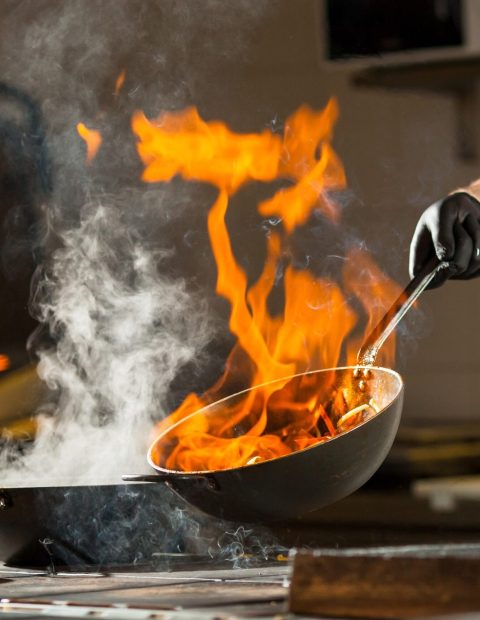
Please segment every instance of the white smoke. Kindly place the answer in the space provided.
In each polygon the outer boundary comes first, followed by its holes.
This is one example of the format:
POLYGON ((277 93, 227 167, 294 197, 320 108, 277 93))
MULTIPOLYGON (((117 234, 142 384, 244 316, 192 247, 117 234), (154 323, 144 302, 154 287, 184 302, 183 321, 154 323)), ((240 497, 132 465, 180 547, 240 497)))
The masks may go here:
POLYGON ((241 67, 247 62, 255 62, 256 58, 250 58, 249 45, 266 17, 276 6, 276 0, 203 0, 199 2, 187 0, 62 0, 2 0, 0 27, 0 79, 22 89, 39 102, 48 125, 49 140, 53 148, 56 167, 79 169, 83 162, 82 149, 74 147, 80 143, 73 129, 78 121, 99 125, 101 117, 110 118, 124 109, 130 114, 133 109, 142 109, 152 116, 166 109, 200 103, 196 86, 219 80, 218 71, 232 72, 232 67, 241 67), (115 80, 122 70, 126 72, 126 81, 120 97, 114 96, 115 80))
POLYGON ((82 210, 80 223, 63 235, 63 246, 54 253, 51 265, 41 280, 34 302, 42 322, 48 325, 53 344, 40 352, 39 374, 49 387, 58 391, 59 399, 54 417, 43 417, 38 435, 30 451, 5 477, 8 485, 49 484, 63 478, 80 482, 119 482, 121 474, 145 470, 145 457, 152 421, 165 416, 165 401, 171 382, 182 367, 196 357, 212 336, 206 307, 200 298, 187 291, 183 281, 161 275, 162 261, 169 252, 147 247, 126 224, 119 209, 104 205, 89 205, 82 210))
MULTIPOLYGON (((52 165, 53 193, 45 210, 59 244, 39 274, 32 304, 35 314, 49 330, 49 346, 33 347, 40 356, 39 373, 56 394, 49 413, 42 417, 35 441, 20 458, 10 448, 0 453, 0 469, 4 486, 100 485, 120 482, 120 474, 147 471, 146 454, 152 423, 170 412, 173 380, 184 372, 194 372, 206 364, 205 348, 226 325, 212 325, 214 266, 207 238, 205 214, 212 201, 212 189, 178 182, 147 188, 139 183, 140 166, 129 124, 133 110, 142 109, 150 116, 194 104, 206 108, 205 91, 211 92, 216 101, 212 114, 225 117, 218 108, 217 83, 222 84, 222 76, 257 60, 249 57, 250 46, 276 0, 201 0, 88 0, 3 0, 0 27, 0 68, 2 79, 31 95, 41 107, 52 165), (85 145, 74 130, 78 121, 101 131, 104 139, 97 157, 89 168, 85 167, 85 145), (114 93, 115 79, 125 70, 125 84, 118 97, 114 93), (109 193, 109 197, 97 202, 92 198, 109 193)), ((90 551, 95 539, 102 560, 118 562, 119 549, 134 547, 136 559, 157 549, 176 551, 177 541, 196 552, 238 558, 235 534, 223 541, 224 524, 207 527, 207 518, 196 513, 190 517, 188 506, 175 507, 180 500, 162 486, 125 485, 120 489, 98 487, 58 491, 63 500, 47 507, 67 540, 76 549, 90 551)), ((230 110, 227 88, 221 95, 223 108, 230 110)), ((181 388, 193 387, 190 374, 181 388)), ((248 546, 242 533, 242 550, 248 546)))

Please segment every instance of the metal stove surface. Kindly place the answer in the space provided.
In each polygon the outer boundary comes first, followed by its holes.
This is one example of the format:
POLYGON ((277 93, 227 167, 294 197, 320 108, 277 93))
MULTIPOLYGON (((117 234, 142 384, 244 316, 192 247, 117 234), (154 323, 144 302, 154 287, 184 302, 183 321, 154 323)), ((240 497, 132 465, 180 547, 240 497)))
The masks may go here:
POLYGON ((459 610, 480 610, 480 544, 464 543, 404 545, 342 549, 318 549, 313 552, 300 552, 287 558, 280 554, 275 560, 249 559, 257 564, 252 568, 212 566, 201 567, 200 558, 185 553, 169 559, 183 568, 166 571, 147 571, 144 567, 116 572, 56 572, 13 569, 0 565, 0 616, 7 618, 82 618, 175 620, 180 619, 219 620, 252 619, 290 620, 311 617, 388 618, 439 617, 448 613, 448 618, 468 619, 476 616, 466 613, 453 613, 459 610), (436 597, 425 596, 425 589, 438 592, 436 597), (445 566, 455 566, 454 570, 445 572, 445 566))
MULTIPOLYGON (((204 619, 251 618, 303 618, 288 611, 292 585, 292 565, 287 555, 290 548, 323 548, 322 563, 330 556, 340 565, 345 561, 341 556, 355 547, 361 559, 352 561, 364 571, 373 569, 366 556, 392 554, 392 547, 402 553, 418 556, 423 552, 444 557, 450 555, 480 557, 480 502, 472 497, 457 496, 438 512, 438 501, 434 502, 428 497, 411 493, 410 489, 391 486, 387 489, 367 488, 318 513, 294 523, 278 524, 270 529, 262 529, 262 542, 269 541, 259 554, 254 535, 251 541, 244 525, 241 537, 232 525, 235 536, 226 537, 227 531, 219 538, 224 544, 242 540, 238 556, 234 557, 235 547, 230 545, 228 557, 221 557, 218 545, 189 545, 193 552, 173 552, 160 546, 153 547, 147 559, 135 565, 87 567, 88 572, 66 572, 54 560, 44 571, 22 570, 0 565, 0 616, 16 618, 155 618, 159 619, 194 618, 204 619), (217 554, 209 556, 204 549, 214 550, 217 554), (195 548, 202 549, 202 553, 195 552, 195 548)), ((218 524, 214 530, 206 528, 205 536, 213 530, 215 541, 221 528, 218 524)), ((350 573, 351 559, 344 571, 344 577, 350 573)), ((310 590, 309 597, 318 593, 310 590)))
MULTIPOLYGON (((186 570, 163 572, 128 571, 112 573, 55 573, 11 569, 6 567, 0 568, 0 613, 1 617, 110 618, 155 618, 159 619, 192 618, 273 618, 287 617, 287 600, 291 566, 289 562, 282 560, 265 566, 252 568, 225 568, 186 570)), ((192 558, 183 558, 184 563, 192 562, 192 558)))

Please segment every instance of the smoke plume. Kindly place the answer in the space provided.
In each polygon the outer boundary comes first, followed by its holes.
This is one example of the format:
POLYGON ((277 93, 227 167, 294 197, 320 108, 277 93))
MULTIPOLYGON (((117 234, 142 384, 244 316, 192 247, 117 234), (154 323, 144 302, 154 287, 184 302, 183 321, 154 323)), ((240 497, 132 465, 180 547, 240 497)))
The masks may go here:
MULTIPOLYGON (((48 346, 40 346, 39 373, 57 395, 53 416, 44 416, 36 441, 10 482, 54 479, 73 476, 84 481, 90 479, 116 480, 125 470, 143 470, 151 422, 168 413, 167 399, 172 380, 187 363, 192 371, 201 363, 201 353, 213 336, 205 294, 195 293, 204 283, 195 269, 204 269, 207 251, 206 232, 198 241, 202 208, 198 188, 173 186, 151 190, 138 184, 140 168, 128 122, 134 109, 144 109, 151 114, 191 103, 195 98, 195 84, 234 62, 245 62, 247 45, 271 4, 244 0, 233 5, 216 0, 199 3, 169 1, 93 0, 87 4, 78 0, 7 0, 2 6, 0 68, 5 79, 36 99, 43 114, 53 173, 53 191, 44 213, 45 221, 40 225, 49 257, 39 270, 34 288, 33 311, 49 333, 48 346), (84 145, 74 129, 79 120, 100 129, 105 139, 94 166, 85 168, 84 145), (122 70, 127 75, 122 92, 114 94, 115 80, 122 70), (197 247, 187 247, 193 238, 197 247)), ((34 350, 39 338, 32 339, 34 350)))
MULTIPOLYGON (((205 228, 206 209, 211 203, 211 189, 174 182, 164 187, 142 187, 139 182, 140 168, 130 128, 131 112, 142 108, 149 116, 197 103, 198 85, 212 82, 233 63, 239 66, 248 61, 248 44, 274 3, 266 0, 241 0, 237 2, 174 0, 21 0, 6 0, 2 4, 0 26, 0 69, 3 79, 29 95, 38 103, 44 122, 54 187, 42 211, 45 218, 39 225, 46 258, 38 268, 32 288, 32 311, 42 324, 41 333, 33 336, 30 345, 39 359, 38 373, 51 389, 52 401, 43 406, 37 437, 20 457, 9 448, 1 452, 2 485, 13 486, 97 485, 83 489, 53 489, 44 496, 48 518, 78 551, 94 553, 100 563, 147 559, 155 550, 175 552, 186 548, 202 554, 238 559, 237 530, 225 541, 223 523, 205 535, 207 518, 189 512, 166 488, 134 486, 98 487, 119 482, 121 474, 146 471, 146 452, 153 422, 170 413, 172 382, 187 369, 192 382, 206 362, 206 349, 221 329, 212 314, 212 301, 202 286, 214 282, 214 270, 205 228), (86 169, 84 145, 74 129, 79 121, 101 132, 104 139, 96 160, 86 169), (115 94, 114 83, 122 71, 126 77, 122 91, 115 94), (114 514, 124 500, 126 508, 114 514)), ((248 548, 247 534, 241 533, 241 549, 248 548)), ((256 549, 262 543, 253 535, 256 549)))
POLYGON ((80 224, 63 235, 63 247, 55 251, 51 264, 43 273, 34 300, 34 305, 42 323, 48 325, 52 344, 40 351, 39 374, 51 389, 59 393, 56 416, 44 418, 32 449, 22 463, 18 476, 36 481, 62 478, 101 482, 119 481, 122 472, 144 469, 146 445, 153 420, 165 416, 165 401, 170 384, 180 368, 199 354, 210 338, 210 324, 205 304, 191 292, 187 293, 184 281, 161 275, 162 258, 169 253, 165 249, 145 247, 141 240, 122 220, 121 211, 110 206, 91 204, 82 209, 80 224))

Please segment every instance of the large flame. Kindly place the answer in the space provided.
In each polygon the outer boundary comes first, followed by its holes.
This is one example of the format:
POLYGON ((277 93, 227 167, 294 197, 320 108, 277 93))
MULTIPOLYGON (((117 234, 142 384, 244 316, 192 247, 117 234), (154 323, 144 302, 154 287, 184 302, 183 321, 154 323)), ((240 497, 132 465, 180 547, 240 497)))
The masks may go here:
MULTIPOLYGON (((307 370, 336 367, 340 360, 355 364, 359 338, 352 333, 358 318, 341 289, 357 298, 368 316, 368 330, 398 294, 399 288, 385 277, 363 248, 355 248, 346 258, 342 284, 314 277, 309 271, 287 266, 283 280, 285 302, 281 315, 270 313, 268 301, 276 282, 279 263, 285 259, 291 234, 307 222, 315 209, 338 225, 340 213, 332 195, 346 186, 344 169, 331 144, 333 126, 338 116, 338 104, 332 99, 323 110, 317 111, 303 105, 287 119, 282 137, 268 130, 252 134, 236 134, 223 123, 203 121, 195 108, 164 114, 154 121, 148 120, 141 111, 134 114, 131 127, 138 138, 138 152, 145 166, 142 179, 147 182, 169 182, 176 174, 186 179, 206 182, 218 187, 218 195, 209 213, 208 228, 211 245, 218 270, 216 292, 228 300, 231 306, 229 328, 237 338, 222 377, 203 395, 190 394, 176 411, 156 427, 157 434, 206 405, 226 395, 235 387, 263 386, 246 394, 226 411, 208 417, 194 416, 174 429, 176 436, 167 453, 155 455, 160 464, 172 469, 190 471, 229 468, 271 459, 325 440, 365 417, 372 408, 346 396, 352 393, 348 386, 332 394, 328 381, 321 386, 312 385, 299 396, 286 380, 279 387, 278 380, 307 370), (235 258, 225 220, 231 196, 248 182, 270 182, 282 178, 289 184, 258 205, 258 212, 265 217, 275 217, 281 221, 281 229, 267 237, 267 257, 261 276, 252 285, 235 258), (358 406, 353 415, 344 416, 353 405, 358 406)), ((394 342, 392 338, 382 353, 384 363, 392 363, 394 342)))

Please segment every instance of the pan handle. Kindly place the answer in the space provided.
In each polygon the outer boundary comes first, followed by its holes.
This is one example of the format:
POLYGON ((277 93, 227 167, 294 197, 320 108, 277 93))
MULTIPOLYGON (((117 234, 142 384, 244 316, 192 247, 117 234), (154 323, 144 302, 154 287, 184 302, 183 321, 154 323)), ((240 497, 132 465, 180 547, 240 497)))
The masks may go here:
POLYGON ((449 267, 450 263, 446 261, 440 261, 435 255, 408 284, 401 295, 397 299, 372 331, 368 335, 358 353, 357 360, 360 365, 370 366, 374 365, 377 354, 380 348, 399 323, 416 300, 432 281, 439 271, 449 267))
POLYGON ((191 482, 196 484, 201 483, 213 490, 218 489, 218 483, 211 477, 188 473, 183 474, 179 472, 165 473, 160 472, 156 474, 128 474, 122 475, 122 480, 126 482, 167 483, 168 484, 176 481, 177 480, 190 480, 191 482))
POLYGON ((148 475, 144 474, 126 474, 122 476, 122 480, 126 482, 142 482, 155 483, 164 482, 169 479, 169 476, 160 474, 152 474, 148 475))

